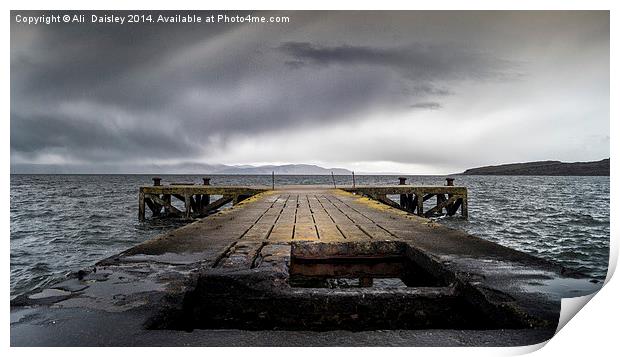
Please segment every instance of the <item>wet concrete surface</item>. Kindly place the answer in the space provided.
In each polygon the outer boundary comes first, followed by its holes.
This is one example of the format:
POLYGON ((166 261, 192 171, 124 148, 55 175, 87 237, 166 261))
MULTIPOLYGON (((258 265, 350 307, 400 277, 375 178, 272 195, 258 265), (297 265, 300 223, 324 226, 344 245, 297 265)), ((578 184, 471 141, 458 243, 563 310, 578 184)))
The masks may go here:
POLYGON ((511 330, 379 330, 355 332, 338 330, 321 332, 311 331, 253 331, 231 330, 194 330, 190 332, 170 330, 143 330, 142 325, 144 315, 140 312, 107 313, 96 310, 70 309, 29 308, 11 311, 11 346, 80 346, 84 347, 103 346, 209 346, 237 347, 254 346, 440 346, 515 346, 536 344, 547 340, 553 336, 554 330, 529 329, 511 330))

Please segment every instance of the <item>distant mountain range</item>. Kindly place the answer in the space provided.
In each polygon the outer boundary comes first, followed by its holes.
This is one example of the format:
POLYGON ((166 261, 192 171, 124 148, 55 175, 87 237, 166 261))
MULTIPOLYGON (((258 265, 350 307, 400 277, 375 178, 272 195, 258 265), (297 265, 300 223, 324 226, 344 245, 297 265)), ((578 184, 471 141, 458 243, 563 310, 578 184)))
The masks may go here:
POLYGON ((610 176, 610 158, 598 161, 588 162, 578 162, 568 163, 557 161, 544 161, 508 164, 467 169, 462 175, 530 175, 553 176, 610 176))
POLYGON ((15 164, 11 165, 11 174, 18 174, 131 174, 224 174, 235 175, 270 174, 273 172, 278 175, 330 175, 332 171, 336 175, 350 175, 351 171, 341 168, 324 168, 316 165, 300 164, 272 165, 255 166, 249 165, 238 165, 238 166, 218 164, 213 165, 193 162, 182 163, 166 165, 46 165, 24 164, 15 164))
POLYGON ((280 175, 328 175, 333 172, 336 175, 350 175, 351 171, 341 168, 324 168, 316 165, 302 164, 288 164, 286 165, 275 165, 253 166, 248 165, 238 166, 227 166, 216 172, 211 172, 215 174, 270 174, 273 172, 280 175))
MULTIPOLYGON (((24 164, 12 164, 10 170, 11 174, 165 174, 194 174, 198 175, 207 174, 242 175, 270 175, 273 171, 277 175, 328 175, 332 172, 336 175, 351 175, 351 171, 343 168, 325 168, 317 165, 301 164, 271 165, 254 166, 250 165, 237 165, 207 164, 192 162, 163 165, 50 165, 24 164)), ((590 162, 565 163, 558 161, 544 161, 498 165, 467 169, 461 175, 539 175, 562 176, 610 176, 610 158, 598 161, 590 162)), ((399 173, 383 173, 359 172, 358 175, 395 175, 399 173)))

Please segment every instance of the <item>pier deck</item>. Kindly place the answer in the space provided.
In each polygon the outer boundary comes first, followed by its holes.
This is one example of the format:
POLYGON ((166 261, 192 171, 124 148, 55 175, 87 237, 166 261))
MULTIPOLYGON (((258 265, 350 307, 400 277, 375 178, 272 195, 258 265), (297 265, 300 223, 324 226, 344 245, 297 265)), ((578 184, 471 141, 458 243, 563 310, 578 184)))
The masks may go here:
MULTIPOLYGON (((520 345, 541 342, 551 337, 557 324, 561 297, 569 296, 556 291, 554 282, 583 282, 583 277, 560 266, 441 225, 361 195, 329 188, 301 186, 260 192, 227 209, 145 242, 100 262, 93 269, 79 272, 71 279, 39 292, 18 298, 12 303, 12 345, 177 345, 330 345, 339 343, 349 345, 520 345), (366 331, 387 330, 399 331, 379 342, 366 331), (49 333, 46 321, 57 318, 63 334, 49 333), (82 319, 94 319, 106 322, 84 326, 82 319), (429 329, 440 331, 429 342, 429 329), (256 341, 251 336, 274 336, 256 341), (506 340, 488 339, 499 334, 506 340), (301 335, 294 330, 313 331, 301 335)), ((577 297, 595 290, 599 286, 582 284, 571 292, 577 297)))

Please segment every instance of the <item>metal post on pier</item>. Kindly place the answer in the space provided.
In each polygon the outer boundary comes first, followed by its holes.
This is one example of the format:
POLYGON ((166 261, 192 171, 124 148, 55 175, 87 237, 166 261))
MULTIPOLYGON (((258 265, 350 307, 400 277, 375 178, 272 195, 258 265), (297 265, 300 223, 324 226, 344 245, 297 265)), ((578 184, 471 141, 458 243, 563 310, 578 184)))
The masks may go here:
POLYGON ((355 174, 353 170, 352 172, 353 184, 353 188, 357 187, 356 186, 355 178, 355 174))
POLYGON ((275 188, 275 173, 276 172, 272 171, 272 190, 276 189, 275 188))
POLYGON ((336 185, 333 171, 332 170, 331 174, 334 188, 336 188, 336 185))

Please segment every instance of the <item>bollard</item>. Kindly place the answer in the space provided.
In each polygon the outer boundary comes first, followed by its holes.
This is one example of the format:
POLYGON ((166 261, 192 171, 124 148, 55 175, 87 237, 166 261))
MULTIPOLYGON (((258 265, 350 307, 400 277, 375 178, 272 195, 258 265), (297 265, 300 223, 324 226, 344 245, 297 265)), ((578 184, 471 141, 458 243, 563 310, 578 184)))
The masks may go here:
POLYGON ((456 179, 452 178, 446 178, 446 186, 454 186, 454 180, 456 179))
POLYGON ((156 186, 161 186, 161 180, 163 180, 159 177, 154 177, 152 178, 153 182, 153 185, 156 186))
POLYGON ((203 180, 203 185, 210 185, 210 178, 208 177, 204 177, 202 178, 203 180))
POLYGON ((400 177, 398 178, 399 180, 399 185, 406 185, 406 180, 408 179, 404 177, 400 177))

